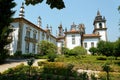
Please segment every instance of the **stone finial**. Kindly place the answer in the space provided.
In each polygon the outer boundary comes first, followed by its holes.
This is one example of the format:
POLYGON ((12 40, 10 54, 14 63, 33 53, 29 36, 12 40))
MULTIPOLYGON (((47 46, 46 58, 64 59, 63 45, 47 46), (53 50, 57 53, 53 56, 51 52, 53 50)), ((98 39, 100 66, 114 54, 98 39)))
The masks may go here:
POLYGON ((99 9, 97 12, 97 16, 101 16, 100 13, 99 9))
POLYGON ((39 15, 38 20, 38 27, 41 27, 42 22, 41 21, 41 17, 39 15))
POLYGON ((25 14, 24 9, 24 3, 22 1, 22 7, 21 5, 19 16, 20 18, 24 17, 24 12, 25 14))

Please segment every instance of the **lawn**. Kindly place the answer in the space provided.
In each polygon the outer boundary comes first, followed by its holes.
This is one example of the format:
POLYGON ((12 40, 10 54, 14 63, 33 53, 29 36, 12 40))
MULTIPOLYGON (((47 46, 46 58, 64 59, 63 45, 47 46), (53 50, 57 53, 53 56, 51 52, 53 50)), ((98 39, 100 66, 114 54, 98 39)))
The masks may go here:
POLYGON ((120 72, 120 56, 117 61, 116 59, 115 61, 114 57, 108 57, 108 58, 104 56, 93 56, 89 55, 77 56, 76 57, 72 56, 67 56, 67 57, 63 55, 62 56, 60 55, 57 59, 56 57, 56 61, 61 62, 70 63, 74 64, 75 68, 78 69, 84 69, 88 70, 86 69, 93 70, 102 71, 102 65, 106 64, 104 63, 109 63, 112 69, 111 71, 114 72, 120 72))

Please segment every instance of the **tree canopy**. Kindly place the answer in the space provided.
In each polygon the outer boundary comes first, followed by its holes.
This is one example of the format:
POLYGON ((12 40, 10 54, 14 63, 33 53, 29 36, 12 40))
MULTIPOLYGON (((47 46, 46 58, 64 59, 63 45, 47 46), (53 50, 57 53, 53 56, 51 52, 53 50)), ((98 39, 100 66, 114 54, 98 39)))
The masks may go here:
POLYGON ((57 46, 50 42, 46 41, 40 41, 42 42, 38 43, 38 47, 40 51, 40 55, 41 54, 45 55, 51 53, 56 53, 57 51, 57 46))
POLYGON ((114 49, 113 44, 112 42, 99 41, 97 45, 98 51, 100 53, 103 55, 108 56, 106 57, 111 56, 113 55, 113 47, 114 49))
POLYGON ((114 44, 114 52, 113 56, 117 57, 116 58, 116 60, 118 56, 119 58, 120 54, 120 37, 114 44))
POLYGON ((97 54, 97 48, 93 47, 92 47, 88 50, 93 54, 91 55, 95 55, 96 52, 97 54))
MULTIPOLYGON (((61 9, 65 8, 65 6, 63 0, 46 0, 46 4, 48 4, 52 10, 54 8, 61 9)), ((25 4, 27 5, 31 5, 29 4, 34 5, 35 5, 39 3, 41 3, 45 0, 25 0, 25 4)))

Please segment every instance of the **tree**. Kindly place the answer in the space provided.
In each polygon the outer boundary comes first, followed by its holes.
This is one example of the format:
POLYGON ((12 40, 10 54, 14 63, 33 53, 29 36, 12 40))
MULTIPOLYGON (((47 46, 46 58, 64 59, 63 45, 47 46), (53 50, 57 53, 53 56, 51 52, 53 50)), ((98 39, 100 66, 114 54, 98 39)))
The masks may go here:
POLYGON ((113 43, 111 42, 99 41, 97 45, 98 51, 99 53, 108 57, 108 56, 112 56, 113 54, 113 43))
POLYGON ((120 54, 120 37, 114 44, 114 52, 113 56, 117 57, 116 58, 116 60, 118 56, 119 58, 120 54))
POLYGON ((12 1, 14 0, 0 0, 0 63, 4 61, 6 58, 6 57, 8 50, 6 47, 5 49, 6 45, 7 45, 12 42, 9 38, 11 38, 9 36, 12 31, 11 27, 10 29, 10 24, 12 21, 12 15, 16 12, 11 10, 11 9, 15 7, 16 4, 12 1))
POLYGON ((94 55, 95 55, 96 52, 97 54, 97 48, 93 47, 92 46, 89 50, 93 56, 94 55))
POLYGON ((71 50, 69 54, 70 55, 78 56, 79 55, 85 55, 87 52, 85 48, 84 50, 84 48, 80 46, 77 46, 72 49, 71 50))
POLYGON ((40 53, 44 55, 51 53, 56 53, 57 51, 57 46, 50 42, 46 41, 43 40, 43 42, 42 40, 39 44, 38 42, 38 48, 40 49, 40 53))
MULTIPOLYGON (((50 5, 50 8, 53 9, 54 8, 61 9, 65 8, 65 6, 63 0, 46 0, 46 4, 50 5)), ((30 5, 35 5, 39 3, 41 3, 45 0, 25 0, 25 4, 27 5, 32 4, 30 5)))

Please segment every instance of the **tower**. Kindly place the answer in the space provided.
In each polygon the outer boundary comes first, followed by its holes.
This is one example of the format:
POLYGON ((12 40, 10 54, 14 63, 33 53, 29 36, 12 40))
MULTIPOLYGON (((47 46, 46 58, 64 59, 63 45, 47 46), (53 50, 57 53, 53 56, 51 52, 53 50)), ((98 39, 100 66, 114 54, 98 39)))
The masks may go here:
POLYGON ((22 3, 22 5, 20 9, 19 17, 21 18, 24 17, 24 3, 22 3))
POLYGON ((100 39, 100 40, 107 41, 107 33, 106 20, 104 16, 103 18, 98 10, 97 12, 97 17, 96 15, 95 19, 93 23, 94 27, 93 33, 95 34, 99 34, 101 36, 100 39))
POLYGON ((39 15, 37 22, 38 20, 38 27, 41 27, 42 22, 41 21, 41 17, 39 15))

